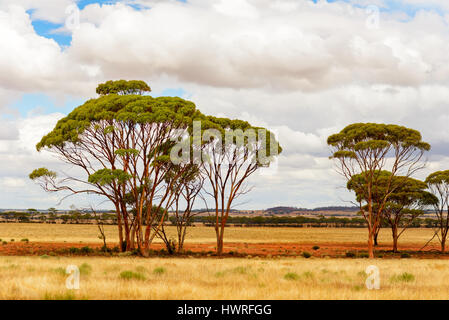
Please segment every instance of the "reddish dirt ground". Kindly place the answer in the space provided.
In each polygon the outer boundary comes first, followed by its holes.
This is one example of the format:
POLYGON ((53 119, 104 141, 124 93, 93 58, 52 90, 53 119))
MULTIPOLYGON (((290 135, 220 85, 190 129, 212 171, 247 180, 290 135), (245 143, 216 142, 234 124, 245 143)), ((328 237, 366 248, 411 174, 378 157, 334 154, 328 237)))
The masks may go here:
MULTIPOLYGON (((346 257, 346 252, 352 252, 358 255, 366 253, 366 244, 362 243, 348 243, 344 244, 338 243, 319 243, 319 249, 313 250, 315 243, 226 243, 224 247, 225 256, 263 256, 267 257, 290 256, 299 256, 305 251, 309 252, 315 257, 327 258, 328 257, 346 257)), ((101 248, 101 244, 83 243, 68 243, 24 242, 9 242, 8 244, 0 245, 0 256, 7 256, 57 255, 71 255, 62 251, 73 247, 80 248, 87 246, 93 249, 97 249, 101 248)), ((423 251, 419 251, 422 245, 404 245, 400 247, 400 253, 408 252, 412 258, 432 258, 449 259, 449 254, 439 254, 437 246, 427 246, 423 251)), ((215 243, 209 243, 205 244, 185 244, 185 250, 188 251, 187 255, 198 254, 209 256, 213 255, 215 248, 215 243)), ((402 254, 393 254, 390 246, 381 245, 375 248, 377 254, 384 258, 400 258, 402 254)), ((163 244, 152 244, 152 250, 160 250, 165 248, 163 244)))

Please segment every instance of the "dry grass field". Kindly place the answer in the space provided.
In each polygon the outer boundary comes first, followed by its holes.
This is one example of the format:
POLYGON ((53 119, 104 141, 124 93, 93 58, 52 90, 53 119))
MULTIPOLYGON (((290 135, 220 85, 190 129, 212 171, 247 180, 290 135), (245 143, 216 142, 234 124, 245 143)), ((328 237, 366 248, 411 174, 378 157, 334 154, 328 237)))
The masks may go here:
MULTIPOLYGON (((368 231, 364 228, 267 228, 251 227, 247 228, 235 227, 230 227, 225 230, 225 242, 268 243, 351 243, 366 243, 368 231)), ((0 223, 0 238, 8 241, 12 239, 19 240, 27 237, 30 241, 49 242, 63 242, 74 243, 78 242, 89 243, 102 243, 98 238, 98 230, 95 225, 47 224, 38 224, 0 223)), ((186 243, 212 243, 216 241, 213 227, 193 227, 188 229, 186 243)), ((418 228, 407 230, 400 238, 400 244, 425 244, 432 236, 434 232, 430 229, 418 228)), ((118 241, 116 226, 105 226, 107 240, 114 243, 118 241)), ((379 236, 379 243, 391 243, 391 234, 389 229, 382 229, 379 236)), ((167 227, 168 233, 174 237, 176 232, 174 227, 167 227)), ((436 237, 431 244, 437 244, 436 237)))
POLYGON ((409 259, 405 260, 329 259, 309 259, 301 258, 279 259, 204 259, 160 258, 144 259, 125 257, 106 258, 94 257, 0 257, 0 299, 449 299, 449 265, 446 261, 409 259), (365 269, 370 263, 379 267, 381 281, 379 290, 368 290, 365 285, 365 269), (67 276, 64 271, 68 265, 78 265, 81 273, 79 290, 67 290, 65 284, 67 276))
MULTIPOLYGON (((96 256, 62 256, 38 253, 30 256, 18 256, 17 252, 7 256, 0 256, 0 299, 449 299, 449 260, 434 259, 441 256, 429 256, 425 259, 365 259, 331 258, 325 254, 327 244, 335 244, 345 250, 356 244, 365 248, 366 229, 304 228, 227 228, 224 241, 241 245, 238 249, 257 246, 265 248, 282 245, 310 250, 312 244, 323 245, 310 259, 303 258, 299 253, 289 256, 249 255, 245 258, 229 257, 222 259, 212 256, 152 257, 148 259, 125 256, 102 257, 96 256), (365 285, 366 277, 365 271, 368 264, 379 267, 381 283, 379 290, 368 290, 365 285), (65 271, 68 265, 77 265, 81 271, 80 290, 66 289, 67 275, 65 271)), ((0 224, 0 238, 8 243, 2 245, 4 255, 9 248, 32 246, 40 248, 46 244, 50 246, 66 243, 70 245, 100 244, 96 225, 4 224, 0 224), (29 244, 19 240, 29 238, 29 244)), ((195 227, 190 229, 185 243, 191 246, 205 244, 212 249, 216 237, 212 228, 195 227)), ((432 229, 410 229, 401 238, 399 243, 410 248, 423 245, 432 235, 432 229)), ((389 229, 381 230, 379 241, 388 247, 391 243, 389 229)), ((116 243, 116 228, 108 225, 107 232, 109 244, 116 243)), ((169 228, 169 232, 174 234, 173 228, 169 228)))

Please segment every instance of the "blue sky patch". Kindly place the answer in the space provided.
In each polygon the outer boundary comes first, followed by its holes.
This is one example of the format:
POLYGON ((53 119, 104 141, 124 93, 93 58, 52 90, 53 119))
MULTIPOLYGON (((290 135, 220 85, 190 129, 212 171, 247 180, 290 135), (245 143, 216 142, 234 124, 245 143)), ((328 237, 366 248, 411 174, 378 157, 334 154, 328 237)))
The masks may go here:
POLYGON ((57 105, 56 101, 47 95, 39 93, 32 93, 28 94, 24 94, 21 99, 15 102, 11 107, 13 109, 18 111, 22 117, 27 117, 28 114, 33 112, 41 114, 49 114, 58 112, 61 113, 66 114, 70 113, 73 109, 85 102, 85 99, 81 99, 67 98, 62 106, 58 104, 57 105))

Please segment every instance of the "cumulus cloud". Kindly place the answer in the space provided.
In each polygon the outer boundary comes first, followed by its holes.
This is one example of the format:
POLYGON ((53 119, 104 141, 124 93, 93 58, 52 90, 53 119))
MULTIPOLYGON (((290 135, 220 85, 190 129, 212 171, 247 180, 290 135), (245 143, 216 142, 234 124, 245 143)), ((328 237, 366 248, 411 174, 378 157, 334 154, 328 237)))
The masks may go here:
POLYGON ((434 12, 422 12, 406 24, 395 20, 386 14, 381 17, 379 28, 375 29, 366 26, 370 17, 364 9, 348 8, 348 4, 340 3, 310 4, 310 2, 236 0, 230 1, 191 1, 189 5, 173 2, 155 2, 150 10, 137 11, 125 5, 104 6, 94 5, 86 7, 81 13, 82 25, 73 33, 73 43, 69 50, 72 56, 85 64, 93 63, 100 68, 100 74, 107 78, 132 75, 140 75, 151 79, 165 73, 182 81, 211 86, 231 88, 274 88, 278 90, 320 90, 348 84, 385 84, 405 86, 418 86, 424 83, 447 83, 448 57, 444 53, 448 48, 448 28, 442 16, 434 12))
MULTIPOLYGON (((328 158, 327 137, 353 122, 382 122, 397 123, 420 130, 433 147, 427 169, 422 174, 449 166, 449 131, 447 127, 449 100, 449 41, 447 5, 444 0, 408 0, 400 3, 425 7, 436 6, 439 10, 418 10, 414 16, 404 19, 405 12, 381 12, 377 27, 375 11, 366 11, 364 7, 373 4, 385 9, 389 4, 383 0, 342 2, 275 0, 190 0, 187 4, 176 1, 138 0, 108 5, 90 4, 81 11, 79 28, 73 30, 72 45, 63 49, 53 40, 37 35, 31 23, 33 19, 43 19, 62 24, 65 18, 65 7, 74 1, 64 0, 54 7, 48 5, 54 1, 5 1, 0 4, 0 110, 4 115, 9 104, 25 92, 40 92, 53 96, 76 95, 85 99, 94 97, 96 84, 108 79, 142 79, 147 81, 157 94, 168 88, 182 88, 186 93, 184 97, 194 101, 203 113, 244 119, 277 132, 284 152, 279 158, 277 173, 273 175, 256 175, 250 180, 257 188, 248 197, 248 207, 257 208, 280 204, 307 206, 340 204, 351 198, 328 158), (136 10, 125 3, 141 4, 145 9, 136 10)), ((35 201, 40 193, 23 175, 31 169, 48 163, 57 165, 54 159, 45 154, 36 154, 34 147, 38 139, 50 129, 62 114, 39 115, 31 114, 26 118, 4 121, 0 131, 0 192, 8 196, 17 191, 23 178, 35 201)), ((35 203, 54 205, 53 198, 35 203)), ((1 206, 8 202, 3 196, 1 206)))

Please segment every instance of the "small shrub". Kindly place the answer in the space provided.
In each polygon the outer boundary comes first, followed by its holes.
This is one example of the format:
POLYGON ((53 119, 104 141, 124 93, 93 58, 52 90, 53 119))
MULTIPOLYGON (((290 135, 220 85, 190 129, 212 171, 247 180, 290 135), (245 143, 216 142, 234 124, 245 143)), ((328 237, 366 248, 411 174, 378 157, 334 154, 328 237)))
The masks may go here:
POLYGON ((14 242, 15 240, 16 239, 11 239, 10 242, 14 242))
POLYGON ((361 253, 357 256, 360 258, 369 258, 369 254, 365 252, 361 253))
POLYGON ((120 251, 120 248, 118 246, 114 246, 112 249, 112 252, 117 253, 121 252, 120 251))
POLYGON ((406 272, 403 273, 399 275, 395 275, 390 278, 390 281, 393 282, 411 282, 415 280, 415 279, 414 275, 406 272))
POLYGON ((165 268, 161 267, 158 267, 154 269, 153 272, 155 274, 162 274, 166 272, 165 268))
POLYGON ((78 254, 80 253, 80 249, 75 247, 70 247, 68 250, 70 254, 78 254))
POLYGON ((353 258, 357 255, 353 252, 349 251, 345 253, 345 256, 349 258, 353 258))
POLYGON ((45 259, 51 258, 47 255, 45 254, 43 255, 41 255, 40 258, 45 259))
POLYGON ((28 244, 29 240, 30 239, 25 238, 20 240, 22 241, 20 242, 27 242, 28 244))
POLYGON ((309 258, 313 255, 312 254, 306 251, 304 251, 303 253, 302 251, 302 256, 305 258, 309 258))
POLYGON ((411 258, 411 255, 408 253, 402 253, 401 256, 401 258, 411 258))
POLYGON ((299 278, 298 274, 291 272, 288 273, 284 275, 284 279, 289 280, 298 280, 299 278))
POLYGON ((53 269, 52 271, 62 276, 66 276, 66 270, 64 268, 60 267, 53 269))
POLYGON ((93 252, 94 250, 91 248, 87 246, 83 247, 80 250, 81 253, 84 254, 89 254, 93 252))
POLYGON ((305 272, 301 275, 305 278, 310 279, 314 278, 313 272, 307 271, 305 272))
POLYGON ((84 275, 88 275, 92 271, 92 267, 88 264, 87 263, 83 263, 79 268, 80 274, 84 275))
POLYGON ((312 247, 313 250, 317 250, 321 248, 320 247, 316 245, 312 247))
POLYGON ((8 244, 7 241, 3 241, 2 244, 3 245, 7 245, 8 244))
POLYGON ((144 275, 141 273, 130 271, 124 271, 120 273, 120 277, 121 279, 130 280, 134 280, 132 279, 139 280, 144 280, 146 279, 144 275))
POLYGON ((242 274, 246 274, 247 272, 246 268, 241 266, 234 268, 233 271, 235 273, 242 274))

